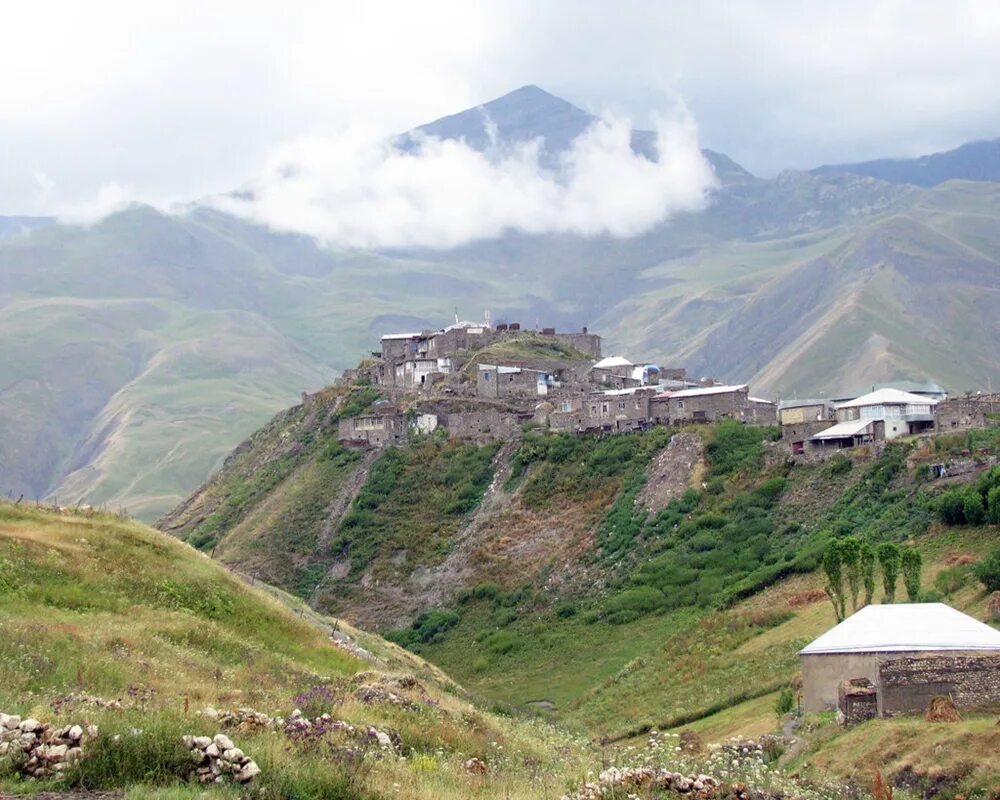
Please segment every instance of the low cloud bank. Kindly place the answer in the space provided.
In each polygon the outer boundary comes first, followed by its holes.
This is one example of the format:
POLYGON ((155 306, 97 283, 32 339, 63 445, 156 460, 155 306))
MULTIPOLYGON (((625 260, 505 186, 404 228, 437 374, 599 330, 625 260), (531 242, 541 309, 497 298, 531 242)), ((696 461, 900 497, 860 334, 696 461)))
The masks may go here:
POLYGON ((540 165, 540 142, 523 143, 501 151, 480 152, 460 141, 423 138, 414 152, 404 152, 389 142, 358 136, 301 139, 276 149, 260 176, 242 192, 212 199, 212 206, 276 229, 306 234, 333 245, 360 248, 426 247, 444 249, 514 231, 532 234, 557 233, 627 237, 639 234, 677 213, 703 209, 716 182, 713 170, 700 151, 696 126, 687 116, 661 125, 657 133, 658 161, 652 161, 631 151, 629 123, 621 120, 598 120, 575 140, 552 171, 540 165))

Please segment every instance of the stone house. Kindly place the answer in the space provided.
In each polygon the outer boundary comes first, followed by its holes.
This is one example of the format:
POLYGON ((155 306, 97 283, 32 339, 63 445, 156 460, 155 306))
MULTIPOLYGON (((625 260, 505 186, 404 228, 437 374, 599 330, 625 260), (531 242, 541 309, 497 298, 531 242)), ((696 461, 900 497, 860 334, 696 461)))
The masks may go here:
POLYGON ((808 446, 814 450, 824 452, 840 450, 881 442, 885 440, 885 423, 881 420, 868 420, 862 419, 830 425, 830 422, 821 423, 824 427, 809 437, 808 446))
POLYGON ((828 420, 834 418, 834 406, 831 401, 822 399, 783 400, 778 405, 778 413, 780 425, 795 425, 808 422, 828 420))
POLYGON ((752 423, 756 421, 758 415, 749 396, 749 387, 745 384, 740 385, 726 385, 692 388, 658 393, 651 401, 651 417, 662 424, 674 425, 689 422, 713 422, 721 419, 730 418, 752 423))
POLYGON ((641 380, 633 379, 634 364, 626 358, 619 356, 611 356, 602 359, 593 365, 590 374, 590 379, 593 383, 621 388, 629 388, 626 383, 635 386, 641 385, 641 380))
POLYGON ((1000 632, 985 624, 942 603, 867 605, 799 651, 802 670, 802 707, 807 713, 837 708, 844 694, 845 681, 861 687, 866 680, 874 689, 876 713, 884 716, 923 712, 932 697, 947 694, 961 709, 986 709, 1000 706, 1000 632))
POLYGON ((838 405, 836 409, 836 416, 839 423, 863 421, 883 421, 885 427, 884 438, 888 440, 932 429, 934 425, 934 408, 940 402, 932 397, 914 394, 890 388, 875 391, 838 405))
POLYGON ((397 412, 386 412, 388 413, 369 414, 341 419, 338 423, 338 438, 341 442, 354 445, 365 445, 373 447, 380 447, 406 442, 410 426, 404 414, 397 412))
POLYGON ((558 385, 551 374, 540 370, 511 366, 478 364, 476 393, 478 397, 489 398, 529 398, 549 395, 550 389, 558 385))

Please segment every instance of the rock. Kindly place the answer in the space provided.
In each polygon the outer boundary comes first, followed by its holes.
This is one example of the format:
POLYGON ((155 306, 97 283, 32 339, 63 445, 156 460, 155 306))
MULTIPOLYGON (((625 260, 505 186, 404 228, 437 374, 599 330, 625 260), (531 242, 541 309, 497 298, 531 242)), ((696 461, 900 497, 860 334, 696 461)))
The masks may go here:
POLYGON ((236 775, 236 780, 241 783, 247 783, 260 774, 261 771, 259 767, 254 761, 251 760, 246 763, 236 775))
POLYGON ((74 725, 69 728, 65 736, 72 741, 77 742, 81 740, 84 732, 82 727, 79 725, 74 725))
POLYGON ((32 718, 29 718, 19 723, 18 727, 21 731, 31 733, 36 732, 43 727, 39 721, 32 718))
POLYGON ((213 741, 210 737, 204 736, 197 736, 199 737, 194 737, 193 742, 194 746, 201 750, 204 750, 211 745, 213 741))
POLYGON ((46 759, 51 761, 58 760, 62 760, 66 757, 69 747, 63 744, 63 745, 49 745, 45 757, 46 759))
POLYGON ((234 748, 235 746, 231 739, 227 736, 223 734, 217 734, 213 739, 214 744, 222 751, 230 750, 234 748))
POLYGON ((194 737, 190 735, 182 735, 182 741, 185 748, 191 750, 194 746, 194 737))
POLYGON ((223 759, 232 763, 239 762, 244 756, 243 751, 238 748, 234 747, 227 750, 223 753, 223 759))
POLYGON ((205 755, 209 756, 211 758, 218 758, 221 756, 221 752, 218 746, 213 742, 204 750, 205 755))

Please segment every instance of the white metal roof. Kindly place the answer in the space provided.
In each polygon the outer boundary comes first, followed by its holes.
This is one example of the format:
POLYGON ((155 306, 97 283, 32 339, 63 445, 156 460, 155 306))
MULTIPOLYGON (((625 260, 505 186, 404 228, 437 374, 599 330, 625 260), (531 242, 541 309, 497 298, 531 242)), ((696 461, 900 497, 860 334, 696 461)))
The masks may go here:
POLYGON ((978 650, 1000 651, 1000 632, 993 628, 943 603, 912 603, 907 604, 873 605, 866 606, 824 634, 800 651, 801 655, 872 652, 949 651, 978 650))
POLYGON ((774 401, 762 398, 752 396, 748 396, 748 401, 760 404, 775 405, 774 401))
POLYGON ((522 372, 522 368, 518 367, 486 364, 479 364, 479 371, 490 371, 495 370, 500 374, 514 374, 522 372))
POLYGON ((937 404, 938 400, 924 395, 918 395, 892 388, 883 388, 838 405, 837 408, 846 408, 876 405, 905 405, 909 404, 932 405, 937 404))
POLYGON ((617 356, 611 356, 603 359, 594 364, 593 368, 597 369, 601 369, 625 366, 633 366, 632 362, 623 357, 617 356))
POLYGON ((729 393, 746 390, 749 388, 747 384, 740 385, 725 385, 685 389, 663 393, 658 397, 680 398, 729 393))
POLYGON ((836 424, 812 436, 811 439, 825 439, 846 438, 861 434, 867 428, 872 425, 872 420, 855 420, 836 424))
POLYGON ((832 405, 832 401, 828 399, 822 399, 817 398, 813 399, 791 399, 781 400, 778 405, 781 410, 807 407, 832 405))
POLYGON ((422 333, 398 333, 394 334, 387 334, 382 336, 380 340, 399 340, 417 338, 421 337, 422 333))

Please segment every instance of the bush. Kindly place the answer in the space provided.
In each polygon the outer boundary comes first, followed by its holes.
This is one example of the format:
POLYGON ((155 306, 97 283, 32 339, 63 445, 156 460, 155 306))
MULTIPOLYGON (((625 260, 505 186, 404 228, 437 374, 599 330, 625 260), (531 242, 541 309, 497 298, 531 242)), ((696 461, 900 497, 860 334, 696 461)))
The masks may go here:
POLYGON ((988 592, 1000 591, 1000 548, 992 552, 988 557, 974 566, 973 571, 976 577, 983 585, 988 592))
POLYGON ((903 548, 901 552, 901 566, 904 579, 904 583, 910 602, 918 602, 921 594, 922 556, 916 548, 903 548))
POLYGON ((663 592, 650 586, 642 586, 628 589, 607 599, 604 605, 605 619, 613 624, 621 624, 632 621, 646 614, 664 607, 666 598, 663 592))
POLYGON ((791 688, 787 687, 782 689, 775 703, 775 713, 780 718, 790 713, 795 708, 795 701, 794 694, 791 688))
POLYGON ((965 493, 963 501, 963 511, 966 523, 972 525, 981 525, 986 519, 986 509, 984 505, 982 496, 976 490, 970 490, 965 493))
POLYGON ((972 574, 968 566, 959 565, 942 570, 936 577, 934 584, 936 589, 941 595, 946 596, 952 595, 968 584, 972 574))
POLYGON ((965 513, 964 509, 965 505, 964 492, 960 490, 951 490, 944 493, 938 498, 937 505, 938 514, 942 521, 947 525, 959 525, 965 522, 965 513))
POLYGON ((578 610, 577 606, 571 602, 564 602, 557 607, 556 612, 557 616, 561 618, 568 618, 577 614, 578 610))
POLYGON ((993 524, 1000 524, 1000 485, 992 488, 988 491, 987 500, 987 521, 993 524))

